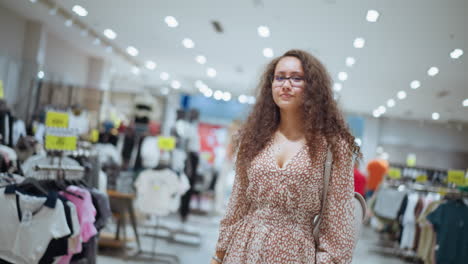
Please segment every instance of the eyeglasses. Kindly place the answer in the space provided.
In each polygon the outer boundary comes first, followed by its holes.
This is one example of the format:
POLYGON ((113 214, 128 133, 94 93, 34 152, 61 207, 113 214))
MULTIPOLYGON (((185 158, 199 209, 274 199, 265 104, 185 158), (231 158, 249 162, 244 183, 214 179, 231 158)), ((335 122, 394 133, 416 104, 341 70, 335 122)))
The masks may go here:
POLYGON ((275 75, 273 78, 273 85, 278 86, 282 86, 285 82, 286 80, 290 81, 291 85, 295 86, 299 86, 303 85, 305 80, 304 79, 303 77, 296 76, 284 77, 286 76, 275 75))

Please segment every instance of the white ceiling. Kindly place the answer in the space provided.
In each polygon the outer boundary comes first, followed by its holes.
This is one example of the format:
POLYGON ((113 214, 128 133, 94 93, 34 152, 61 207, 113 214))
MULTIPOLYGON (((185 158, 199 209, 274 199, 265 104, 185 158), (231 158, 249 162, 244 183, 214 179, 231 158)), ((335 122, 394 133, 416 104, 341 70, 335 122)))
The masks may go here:
MULTIPOLYGON (((156 71, 144 70, 142 77, 147 85, 158 86, 165 84, 158 78, 161 71, 168 71, 173 78, 180 80, 185 90, 195 92, 194 81, 201 79, 211 88, 232 92, 235 97, 243 93, 252 94, 262 68, 269 60, 262 55, 263 48, 272 47, 276 56, 292 48, 307 49, 322 60, 335 80, 339 71, 348 71, 349 78, 343 84, 340 102, 346 112, 370 115, 379 105, 385 105, 388 99, 393 98, 397 101, 396 106, 387 110, 384 116, 430 120, 432 112, 439 112, 441 116, 439 122, 458 120, 468 122, 468 107, 462 107, 462 101, 468 97, 468 29, 468 0, 411 0, 378 1, 368 0, 355 1, 337 0, 235 0, 183 0, 173 1, 151 0, 59 0, 59 4, 69 11, 77 3, 89 10, 88 17, 78 18, 98 32, 110 27, 119 35, 112 43, 123 49, 132 44, 140 50, 137 60, 143 65, 146 60, 154 60, 158 65, 156 71), (374 9, 380 12, 378 23, 368 23, 365 18, 368 9, 374 9), (259 25, 267 25, 271 32, 270 38, 261 38, 256 34, 259 25), (174 16, 180 24, 177 28, 168 28, 163 19, 169 15, 174 16), (462 48, 466 54, 457 60, 450 59, 449 54, 455 48, 462 48), (366 38, 366 46, 362 49, 355 49, 352 42, 357 37, 366 38), (212 19, 219 21, 225 30, 223 34, 216 33, 211 24, 212 19), (195 48, 185 49, 181 42, 186 36, 194 40, 195 48), (436 77, 429 77, 426 72, 430 66, 437 66, 441 71, 436 77), (209 59, 206 65, 197 64, 193 58, 201 53, 209 59), (206 76, 206 67, 214 67, 219 74, 213 79, 206 76), (345 60, 346 56, 353 56, 357 61, 353 68, 346 67, 345 60), (409 83, 416 79, 422 82, 418 90, 410 90, 409 83), (396 100, 396 93, 401 90, 407 91, 408 97, 404 100, 396 100), (449 94, 441 99, 436 95, 446 90, 449 94)), ((106 54, 104 48, 92 45, 92 39, 80 36, 79 29, 65 28, 63 18, 48 15, 48 10, 40 4, 32 4, 27 0, 0 0, 5 5, 23 16, 41 20, 55 33, 90 54, 108 57, 118 66, 124 61, 115 54, 106 54)), ((117 67, 119 73, 131 75, 128 65, 117 67)))

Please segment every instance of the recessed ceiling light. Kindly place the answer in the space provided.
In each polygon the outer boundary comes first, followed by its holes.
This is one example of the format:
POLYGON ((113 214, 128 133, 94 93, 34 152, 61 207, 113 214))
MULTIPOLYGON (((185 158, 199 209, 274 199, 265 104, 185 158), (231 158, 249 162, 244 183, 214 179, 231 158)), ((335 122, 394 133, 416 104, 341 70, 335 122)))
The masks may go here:
POLYGON ((129 46, 128 48, 127 46, 127 50, 126 48, 128 54, 135 57, 136 56, 140 53, 139 52, 135 47, 131 46, 129 46))
POLYGON ((64 24, 66 25, 64 26, 71 27, 73 25, 73 21, 71 19, 67 19, 64 24))
POLYGON ((394 99, 389 99, 387 102, 387 106, 390 108, 394 107, 396 103, 394 99))
POLYGON ((274 56, 274 54, 273 49, 269 48, 264 48, 263 51, 263 55, 268 58, 270 58, 274 56))
POLYGON ((376 118, 380 117, 381 114, 380 113, 377 109, 373 111, 373 116, 376 118))
POLYGON ((407 96, 406 92, 404 91, 399 91, 397 94, 398 99, 402 100, 406 98, 407 96))
POLYGON ((259 26, 257 30, 260 37, 262 37, 266 38, 270 36, 270 31, 268 27, 266 26, 259 26))
POLYGON ((227 92, 224 92, 222 98, 224 101, 230 101, 232 97, 231 93, 227 92))
POLYGON ((162 87, 161 90, 161 94, 166 95, 168 95, 170 91, 171 90, 167 87, 162 87))
POLYGON ((43 71, 39 71, 37 74, 38 79, 43 79, 45 77, 45 73, 43 71))
POLYGON ((73 6, 72 10, 78 15, 83 17, 88 15, 88 11, 83 7, 79 5, 74 5, 76 6, 73 6))
POLYGON ((243 104, 247 103, 248 101, 248 97, 245 95, 243 94, 238 97, 238 101, 243 104))
POLYGON ((450 57, 453 59, 457 59, 460 58, 463 54, 463 50, 461 49, 455 49, 450 53, 450 57))
POLYGON ((382 105, 378 107, 378 110, 380 114, 384 114, 386 111, 386 107, 382 105))
POLYGON ((464 107, 468 107, 468 98, 466 99, 462 102, 462 104, 464 107))
POLYGON ((160 79, 166 81, 170 78, 170 75, 166 72, 162 72, 160 75, 160 79))
POLYGON ((217 73, 215 69, 213 68, 208 68, 206 71, 207 76, 211 78, 212 78, 216 77, 217 73))
POLYGON ((379 16, 379 12, 375 10, 368 10, 366 18, 368 22, 376 22, 378 20, 379 16))
POLYGON ((206 57, 202 55, 197 55, 195 59, 197 63, 202 64, 202 65, 206 63, 207 61, 206 57))
POLYGON ((147 61, 145 64, 146 68, 150 70, 154 70, 157 66, 157 64, 155 62, 151 61, 147 61))
POLYGON ((181 83, 179 81, 175 80, 174 79, 171 83, 171 87, 175 89, 177 89, 181 88, 181 83))
POLYGON ((346 81, 348 78, 348 74, 345 72, 339 72, 338 77, 338 79, 342 81, 346 81))
POLYGON ((132 68, 132 73, 136 75, 139 75, 140 73, 140 69, 138 67, 134 66, 132 68))
POLYGON ((94 45, 100 45, 101 44, 101 40, 99 38, 95 38, 93 42, 94 45))
POLYGON ((417 80, 413 80, 410 84, 410 87, 413 89, 418 89, 420 87, 421 83, 417 80))
POLYGON ((173 28, 178 26, 178 21, 172 16, 166 16, 165 18, 165 22, 168 26, 173 28))
POLYGON ((361 37, 355 39, 353 44, 355 48, 363 48, 365 45, 365 39, 363 38, 359 38, 361 37))
POLYGON ((342 90, 342 84, 340 83, 334 83, 333 88, 334 91, 339 92, 342 90))
POLYGON ((219 90, 216 90, 214 93, 214 99, 219 100, 221 100, 223 97, 223 92, 219 90))
POLYGON ((204 93, 209 90, 209 87, 205 84, 203 83, 199 88, 200 92, 204 93))
POLYGON ((195 83, 195 87, 199 89, 203 89, 202 88, 204 85, 203 81, 199 80, 196 80, 195 83))
POLYGON ((194 48, 195 44, 190 38, 185 38, 184 40, 183 38, 182 44, 183 44, 185 48, 190 48, 188 49, 194 48))
POLYGON ((440 118, 440 114, 436 112, 432 113, 432 119, 434 120, 438 120, 440 118))
POLYGON ((439 73, 439 69, 436 67, 431 67, 427 72, 428 75, 430 76, 434 76, 438 74, 439 73))
POLYGON ((249 104, 253 104, 257 101, 256 100, 254 96, 249 96, 248 98, 248 102, 249 104))
POLYGON ((213 91, 211 89, 207 89, 204 93, 205 97, 209 97, 208 98, 212 96, 213 95, 213 91))
POLYGON ((355 58, 351 57, 347 57, 346 60, 346 64, 348 67, 352 67, 356 62, 355 58))
POLYGON ((113 40, 114 39, 118 36, 117 35, 112 29, 107 29, 105 30, 104 31, 104 35, 108 38, 113 40))

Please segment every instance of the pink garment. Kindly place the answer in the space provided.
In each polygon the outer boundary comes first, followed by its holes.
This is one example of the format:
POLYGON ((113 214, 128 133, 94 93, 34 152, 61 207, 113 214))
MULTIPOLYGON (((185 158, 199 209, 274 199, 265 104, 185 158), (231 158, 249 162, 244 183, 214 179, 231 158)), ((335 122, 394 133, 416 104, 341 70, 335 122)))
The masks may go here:
MULTIPOLYGON (((96 235, 97 231, 94 225, 96 213, 96 210, 93 204, 90 192, 82 188, 75 186, 70 186, 66 189, 68 191, 81 196, 83 199, 70 194, 64 192, 60 192, 61 195, 65 197, 76 206, 79 224, 81 229, 80 234, 81 239, 84 243, 89 241, 89 239, 96 235)), ((78 243, 76 248, 69 248, 69 254, 60 258, 57 264, 69 264, 73 254, 81 252, 82 248, 81 243, 78 243)))

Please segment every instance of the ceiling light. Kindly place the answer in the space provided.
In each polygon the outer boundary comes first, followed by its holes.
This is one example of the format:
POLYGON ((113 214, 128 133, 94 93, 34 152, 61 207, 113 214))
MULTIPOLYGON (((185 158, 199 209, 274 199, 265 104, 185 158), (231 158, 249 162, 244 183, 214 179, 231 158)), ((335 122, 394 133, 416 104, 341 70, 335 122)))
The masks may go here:
POLYGON ((379 17, 379 12, 375 10, 368 10, 366 18, 368 22, 377 22, 377 21, 379 17))
POLYGON ((151 61, 147 61, 145 64, 146 68, 150 70, 154 70, 157 66, 157 64, 155 62, 151 61))
POLYGON ((249 98, 248 96, 248 103, 250 104, 254 104, 256 100, 254 96, 250 96, 249 98))
POLYGON ((387 102, 387 106, 390 108, 394 107, 396 103, 394 99, 389 99, 387 102))
POLYGON ((438 74, 439 73, 439 69, 436 67, 431 67, 427 72, 428 75, 430 76, 434 76, 438 74))
POLYGON ((398 99, 402 100, 406 98, 407 96, 406 92, 404 91, 399 91, 397 94, 398 99))
POLYGON ((172 16, 166 16, 165 18, 165 22, 169 27, 173 27, 173 28, 178 26, 178 23, 176 19, 172 16))
POLYGON ((385 106, 379 106, 377 110, 378 110, 380 114, 384 114, 386 111, 386 110, 385 106))
POLYGON ((118 36, 117 35, 112 29, 107 29, 105 30, 104 31, 104 35, 108 38, 113 40, 114 39, 118 36))
POLYGON ((355 48, 363 48, 365 45, 365 39, 363 38, 357 38, 355 39, 353 44, 355 48))
POLYGON ((338 77, 338 79, 342 81, 346 81, 348 78, 348 74, 345 72, 339 72, 338 77))
POLYGON ((78 15, 83 17, 88 15, 88 11, 86 9, 79 5, 76 5, 72 7, 73 12, 74 12, 78 15))
POLYGON ((272 49, 270 48, 264 48, 263 51, 263 55, 268 58, 270 58, 274 56, 274 53, 272 49))
POLYGON ((181 83, 179 81, 175 80, 174 79, 171 83, 171 87, 175 89, 177 89, 181 88, 181 83))
POLYGON ((463 54, 463 50, 461 49, 455 49, 450 53, 450 57, 453 59, 457 59, 460 58, 463 54))
POLYGON ((334 83, 333 88, 334 91, 339 92, 342 90, 342 84, 340 83, 334 83))
POLYGON ((37 74, 38 79, 43 79, 45 77, 45 73, 43 71, 39 71, 37 74))
POLYGON ((268 27, 266 26, 259 26, 257 30, 260 37, 262 37, 266 38, 270 36, 270 31, 268 27))
POLYGON ((200 92, 205 93, 209 90, 210 90, 208 86, 207 85, 203 83, 199 88, 200 92))
POLYGON ((245 95, 243 94, 238 97, 238 101, 243 104, 247 103, 248 101, 248 97, 245 95))
POLYGON ((183 44, 185 48, 194 48, 195 44, 190 38, 185 38, 184 40, 183 38, 182 44, 183 44))
POLYGON ((410 87, 413 89, 418 89, 420 87, 421 83, 417 80, 413 80, 410 84, 410 87))
POLYGON ((136 75, 139 75, 140 73, 140 69, 138 67, 134 66, 132 68, 132 73, 136 75))
POLYGON ((346 60, 346 64, 348 67, 352 67, 356 62, 356 60, 352 57, 347 57, 346 60))
POLYGON ((57 7, 54 7, 49 10, 49 15, 54 16, 52 15, 56 15, 58 10, 57 7))
POLYGON ((99 38, 95 38, 93 42, 94 45, 100 45, 101 44, 101 40, 99 38))
POLYGON ((215 69, 213 68, 208 68, 206 71, 207 76, 211 78, 212 78, 216 77, 217 73, 215 69))
POLYGON ((166 72, 162 72, 160 75, 160 79, 166 81, 170 78, 170 75, 166 72))
POLYGON ((38 1, 36 0, 28 0, 32 3, 36 3, 38 1))
POLYGON ((227 92, 224 92, 222 98, 224 101, 230 101, 232 97, 231 93, 227 92))
POLYGON ((197 55, 195 59, 197 63, 202 64, 202 65, 206 63, 207 61, 206 57, 202 55, 197 55))
POLYGON ((71 19, 67 19, 64 24, 66 25, 64 26, 71 27, 73 25, 73 21, 71 19))
POLYGON ((167 87, 162 87, 161 90, 161 94, 166 95, 168 95, 170 91, 171 90, 167 87))
POLYGON ((462 104, 464 107, 468 107, 468 98, 466 99, 462 102, 462 104))
POLYGON ((205 97, 209 97, 208 98, 212 96, 213 95, 213 91, 211 89, 207 89, 204 93, 205 97))
POLYGON ((128 54, 134 57, 138 55, 139 53, 139 52, 135 47, 131 46, 130 46, 126 49, 128 54))
POLYGON ((438 120, 440 118, 440 114, 436 112, 432 113, 432 119, 434 120, 438 120))
POLYGON ((204 85, 203 81, 199 80, 198 80, 196 81, 195 82, 195 87, 199 89, 203 89, 202 88, 204 85))
POLYGON ((360 146, 362 145, 362 140, 359 138, 355 138, 355 140, 354 140, 357 145, 360 146))
POLYGON ((373 116, 376 118, 380 117, 381 114, 380 113, 377 109, 373 111, 373 116))
POLYGON ((218 90, 217 89, 214 93, 214 99, 219 100, 221 100, 223 97, 223 92, 218 90))

